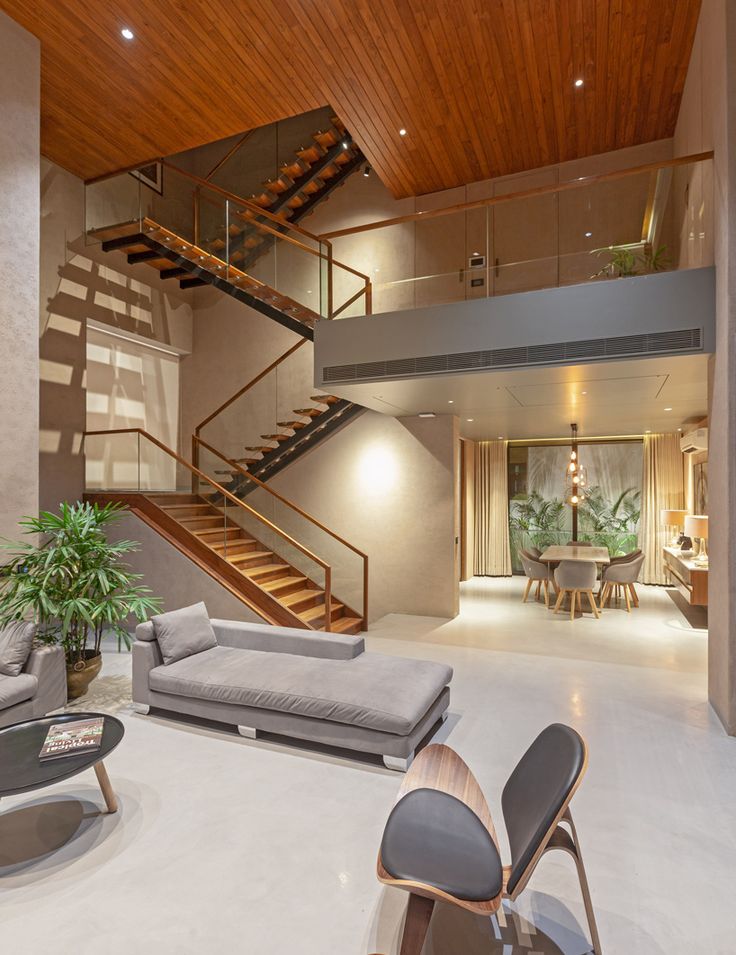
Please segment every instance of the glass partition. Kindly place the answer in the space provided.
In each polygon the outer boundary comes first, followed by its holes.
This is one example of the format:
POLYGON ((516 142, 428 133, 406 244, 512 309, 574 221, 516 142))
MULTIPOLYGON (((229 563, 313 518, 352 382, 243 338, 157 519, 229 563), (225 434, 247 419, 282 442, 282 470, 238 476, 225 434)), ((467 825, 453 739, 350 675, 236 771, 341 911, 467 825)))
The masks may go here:
MULTIPOLYGON (((372 230, 331 237, 336 258, 369 276, 373 284, 373 314, 600 280, 621 279, 660 271, 710 265, 713 261, 712 202, 712 159, 673 166, 660 166, 620 175, 558 183, 551 192, 489 196, 489 204, 440 214, 428 211, 372 230)), ((360 301, 345 315, 366 314, 360 301)))
MULTIPOLYGON (((612 557, 628 553, 637 547, 641 502, 643 444, 640 440, 609 442, 581 442, 578 449, 580 462, 587 470, 588 487, 585 501, 579 506, 577 539, 607 548, 612 557)), ((509 526, 513 571, 523 573, 519 551, 531 546, 543 550, 550 545, 567 543, 572 537, 572 510, 565 498, 564 478, 571 447, 565 444, 551 445, 511 444, 509 448, 508 471, 509 493, 509 526)))

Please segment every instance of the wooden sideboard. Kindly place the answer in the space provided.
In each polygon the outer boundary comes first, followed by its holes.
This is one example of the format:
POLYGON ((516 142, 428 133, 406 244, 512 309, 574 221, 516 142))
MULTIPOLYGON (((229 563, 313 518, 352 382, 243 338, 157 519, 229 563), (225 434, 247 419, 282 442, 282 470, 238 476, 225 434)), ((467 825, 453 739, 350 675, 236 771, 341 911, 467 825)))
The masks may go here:
POLYGON ((708 606, 708 569, 699 567, 689 556, 683 556, 677 548, 663 547, 663 554, 664 563, 672 584, 692 606, 708 606))

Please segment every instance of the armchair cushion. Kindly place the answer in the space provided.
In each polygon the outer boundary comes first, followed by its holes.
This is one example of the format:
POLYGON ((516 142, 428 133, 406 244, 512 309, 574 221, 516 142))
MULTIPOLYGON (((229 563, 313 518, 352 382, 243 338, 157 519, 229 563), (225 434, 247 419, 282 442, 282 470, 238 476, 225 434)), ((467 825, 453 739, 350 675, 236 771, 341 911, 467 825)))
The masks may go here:
POLYGON ((153 631, 160 648, 165 666, 185 658, 212 649, 218 645, 204 602, 200 602, 191 606, 152 617, 153 631))
POLYGON ((36 630, 35 624, 27 621, 13 621, 0 630, 0 674, 13 677, 19 675, 26 663, 31 652, 36 630))
POLYGON ((38 690, 38 681, 36 677, 30 674, 21 673, 16 676, 0 675, 0 710, 5 709, 33 698, 38 690))

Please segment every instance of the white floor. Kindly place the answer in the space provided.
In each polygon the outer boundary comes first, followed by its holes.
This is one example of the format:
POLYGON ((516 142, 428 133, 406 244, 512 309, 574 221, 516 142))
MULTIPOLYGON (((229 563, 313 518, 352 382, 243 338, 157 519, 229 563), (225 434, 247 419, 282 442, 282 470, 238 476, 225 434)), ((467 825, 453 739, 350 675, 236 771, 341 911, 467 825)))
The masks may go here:
MULTIPOLYGON (((101 797, 91 772, 50 790, 6 800, 0 805, 0 948, 15 955, 116 953, 290 955, 395 955, 407 896, 377 884, 374 864, 382 830, 401 778, 375 764, 270 740, 248 742, 226 728, 196 726, 158 716, 138 717, 127 707, 129 655, 108 652, 92 703, 123 716, 127 736, 107 762, 122 808, 115 816, 100 815, 101 797)), ((726 737, 706 701, 706 633, 690 625, 665 590, 641 587, 641 608, 630 615, 620 608, 605 612, 602 619, 555 617, 540 604, 520 605, 522 580, 477 580, 463 586, 462 614, 454 621, 389 615, 371 629, 368 644, 373 651, 447 661, 455 668, 450 718, 439 733, 467 760, 483 785, 502 834, 499 795, 507 774, 532 738, 551 721, 569 722, 587 738, 591 756, 589 772, 573 803, 606 955, 726 955, 736 951, 733 905, 736 847, 736 740, 726 737)), ((501 915, 500 926, 441 906, 436 910, 424 955, 581 955, 587 951, 582 905, 571 861, 562 854, 543 859, 527 891, 501 915)))

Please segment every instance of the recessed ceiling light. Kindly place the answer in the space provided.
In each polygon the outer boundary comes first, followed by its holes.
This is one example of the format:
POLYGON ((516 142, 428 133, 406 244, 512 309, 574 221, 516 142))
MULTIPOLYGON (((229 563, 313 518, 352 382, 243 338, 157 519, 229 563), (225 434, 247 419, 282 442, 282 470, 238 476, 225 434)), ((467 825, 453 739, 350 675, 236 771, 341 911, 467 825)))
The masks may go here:
POLYGON ((452 400, 448 400, 449 405, 454 403, 454 400, 450 399, 452 400))
POLYGON ((404 136, 407 134, 407 130, 405 128, 401 128, 399 131, 399 135, 403 137, 404 136))
POLYGON ((368 164, 364 168, 363 172, 363 176, 367 178, 370 176, 371 168, 368 164))
POLYGON ((342 146, 344 150, 347 150, 349 147, 349 143, 346 141, 342 141, 342 146))
POLYGON ((581 395, 587 395, 587 391, 581 391, 581 395))
POLYGON ((432 418, 436 417, 435 413, 431 412, 424 412, 418 414, 418 417, 423 418, 432 418))
POLYGON ((498 438, 499 440, 503 440, 503 435, 499 435, 498 438))
POLYGON ((648 428, 645 432, 646 434, 650 434, 651 432, 650 428, 649 430, 648 428))
POLYGON ((121 30, 121 35, 127 40, 132 40, 134 37, 133 31, 126 27, 121 30))
POLYGON ((678 432, 682 432, 682 428, 678 428, 677 430, 678 432))
POLYGON ((665 407, 664 410, 665 412, 669 412, 672 411, 672 407, 665 407))
POLYGON ((467 420, 467 422, 473 422, 474 420, 473 418, 469 418, 465 420, 467 420))
POLYGON ((577 78, 574 83, 575 87, 579 88, 583 86, 584 82, 582 78, 577 78))
POLYGON ((585 233, 585 237, 588 238, 592 237, 592 232, 588 231, 586 232, 585 233))

